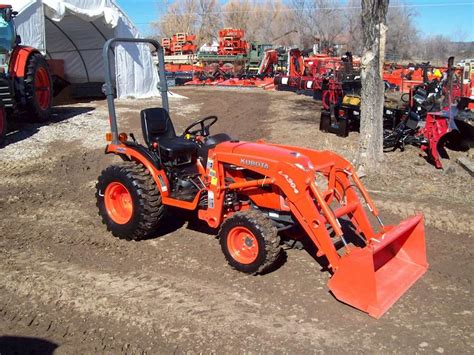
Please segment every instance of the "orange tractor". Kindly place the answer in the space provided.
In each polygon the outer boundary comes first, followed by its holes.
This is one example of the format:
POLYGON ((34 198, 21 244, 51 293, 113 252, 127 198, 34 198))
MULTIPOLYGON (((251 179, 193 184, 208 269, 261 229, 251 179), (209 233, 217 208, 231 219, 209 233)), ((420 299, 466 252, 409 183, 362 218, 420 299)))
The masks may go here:
POLYGON ((31 47, 20 45, 21 39, 17 34, 13 20, 17 13, 13 11, 11 5, 0 5, 0 143, 7 132, 7 118, 20 114, 25 114, 32 119, 43 122, 49 118, 52 104, 52 83, 50 71, 45 59, 39 51, 31 47))
POLYGON ((220 247, 229 264, 238 271, 251 274, 261 274, 269 271, 278 263, 283 252, 282 243, 303 245, 310 242, 315 248, 315 257, 324 257, 332 275, 328 286, 336 298, 377 318, 381 316, 427 269, 423 217, 419 215, 409 218, 397 226, 383 224, 378 211, 351 164, 343 158, 329 151, 317 151, 299 147, 271 144, 260 141, 255 143, 236 140, 223 133, 211 135, 211 127, 219 118, 212 116, 196 120, 178 136, 170 118, 164 67, 164 53, 159 43, 151 39, 110 39, 104 47, 106 81, 104 88, 108 102, 111 131, 105 135, 109 142, 105 153, 117 155, 124 161, 106 168, 98 178, 96 194, 98 209, 104 223, 114 236, 129 240, 137 240, 153 235, 166 221, 165 209, 172 207, 196 212, 197 217, 213 228, 219 229, 220 247), (162 95, 162 107, 146 108, 140 112, 144 143, 137 142, 133 134, 119 133, 116 118, 109 51, 118 42, 148 43, 156 48, 159 61, 160 90, 162 95))

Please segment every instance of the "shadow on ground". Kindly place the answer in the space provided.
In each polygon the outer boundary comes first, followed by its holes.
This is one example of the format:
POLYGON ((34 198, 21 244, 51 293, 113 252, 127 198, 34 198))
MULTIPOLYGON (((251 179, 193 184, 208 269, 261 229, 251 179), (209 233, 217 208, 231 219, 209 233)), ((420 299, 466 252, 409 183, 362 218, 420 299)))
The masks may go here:
POLYGON ((12 144, 22 141, 31 137, 38 133, 41 127, 61 122, 94 110, 94 107, 57 107, 52 109, 51 117, 49 121, 38 123, 33 123, 30 121, 21 119, 21 117, 14 117, 8 122, 9 132, 6 136, 3 144, 0 148, 12 144))
POLYGON ((53 354, 55 350, 58 346, 57 344, 44 339, 38 338, 29 337, 13 336, 0 336, 0 354, 4 355, 31 354, 39 354, 44 355, 53 354))

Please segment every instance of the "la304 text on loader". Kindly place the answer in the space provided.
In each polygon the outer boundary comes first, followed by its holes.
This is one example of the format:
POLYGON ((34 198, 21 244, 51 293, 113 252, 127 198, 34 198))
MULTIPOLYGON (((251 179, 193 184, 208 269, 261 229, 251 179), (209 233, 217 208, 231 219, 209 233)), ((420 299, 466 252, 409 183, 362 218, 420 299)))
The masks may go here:
POLYGON ((423 217, 419 215, 406 219, 397 226, 383 225, 376 207, 349 162, 332 152, 258 142, 254 143, 234 140, 226 134, 210 134, 210 127, 218 120, 214 115, 196 121, 187 128, 182 135, 177 135, 170 118, 165 75, 163 50, 157 41, 149 39, 110 39, 104 47, 106 78, 104 89, 108 102, 111 128, 105 153, 118 155, 124 162, 104 169, 97 183, 97 205, 101 216, 108 229, 117 237, 132 240, 137 240, 151 235, 166 222, 164 211, 168 206, 197 212, 197 216, 211 227, 219 229, 218 235, 224 256, 233 268, 249 274, 263 273, 271 269, 282 252, 281 243, 287 239, 313 243, 318 257, 326 257, 332 276, 328 284, 336 298, 377 318, 383 315, 427 269, 423 217), (109 52, 117 42, 146 43, 156 48, 159 61, 160 88, 163 107, 145 108, 140 114, 145 145, 139 144, 132 134, 118 133, 109 52), (374 229, 365 210, 366 206, 379 225, 374 229))

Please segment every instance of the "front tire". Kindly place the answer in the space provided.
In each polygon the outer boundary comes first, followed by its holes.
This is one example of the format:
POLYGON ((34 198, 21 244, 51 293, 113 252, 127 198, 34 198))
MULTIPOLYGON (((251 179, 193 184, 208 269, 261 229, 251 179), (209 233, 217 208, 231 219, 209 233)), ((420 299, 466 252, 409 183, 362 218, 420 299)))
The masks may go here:
POLYGON ((278 259, 282 251, 277 229, 266 215, 258 211, 250 210, 236 213, 224 221, 219 232, 220 243, 222 251, 226 259, 231 266, 241 272, 252 274, 256 274, 263 273, 270 270, 278 259))
POLYGON ((111 166, 104 170, 99 177, 96 189, 97 206, 103 222, 116 238, 130 240, 140 240, 148 237, 157 230, 164 213, 161 195, 156 184, 148 170, 143 165, 133 162, 126 162, 121 164, 111 166))

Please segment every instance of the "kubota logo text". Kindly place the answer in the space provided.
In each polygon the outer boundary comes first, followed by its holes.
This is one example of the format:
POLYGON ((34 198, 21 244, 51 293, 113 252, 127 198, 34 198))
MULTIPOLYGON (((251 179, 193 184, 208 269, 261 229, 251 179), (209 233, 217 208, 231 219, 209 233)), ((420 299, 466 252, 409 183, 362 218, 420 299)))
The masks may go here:
POLYGON ((251 160, 243 158, 241 158, 240 163, 244 165, 266 169, 269 169, 269 167, 267 163, 256 161, 251 160))

